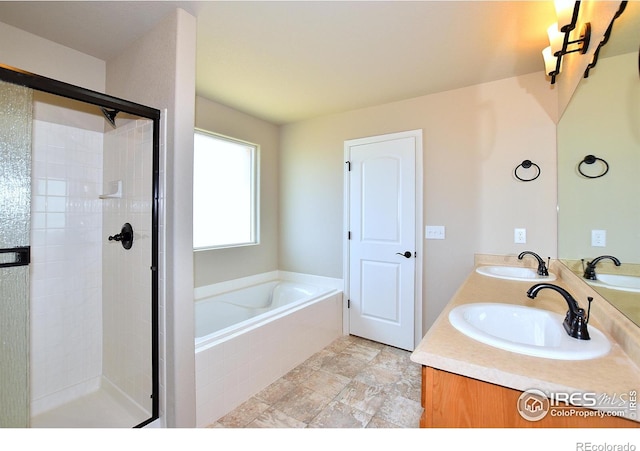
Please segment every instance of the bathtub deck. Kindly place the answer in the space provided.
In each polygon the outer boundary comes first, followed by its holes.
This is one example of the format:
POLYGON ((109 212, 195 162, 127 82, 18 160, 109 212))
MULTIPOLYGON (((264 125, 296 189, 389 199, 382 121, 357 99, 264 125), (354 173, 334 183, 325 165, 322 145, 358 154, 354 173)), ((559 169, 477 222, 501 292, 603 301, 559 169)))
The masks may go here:
POLYGON ((234 410, 208 427, 228 428, 417 428, 422 410, 420 403, 420 366, 410 361, 408 352, 356 337, 341 337, 234 410))

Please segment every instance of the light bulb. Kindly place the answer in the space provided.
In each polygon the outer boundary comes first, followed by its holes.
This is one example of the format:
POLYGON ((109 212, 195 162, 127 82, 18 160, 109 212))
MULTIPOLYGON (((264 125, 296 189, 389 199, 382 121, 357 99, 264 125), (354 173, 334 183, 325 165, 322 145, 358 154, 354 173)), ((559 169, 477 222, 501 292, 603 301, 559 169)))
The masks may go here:
POLYGON ((558 28, 560 31, 564 27, 570 24, 572 21, 574 7, 576 2, 571 0, 555 0, 555 5, 556 13, 558 20, 558 28))
POLYGON ((545 48, 542 52, 543 57, 545 64, 545 74, 550 75, 556 71, 557 59, 552 53, 551 46, 545 48))

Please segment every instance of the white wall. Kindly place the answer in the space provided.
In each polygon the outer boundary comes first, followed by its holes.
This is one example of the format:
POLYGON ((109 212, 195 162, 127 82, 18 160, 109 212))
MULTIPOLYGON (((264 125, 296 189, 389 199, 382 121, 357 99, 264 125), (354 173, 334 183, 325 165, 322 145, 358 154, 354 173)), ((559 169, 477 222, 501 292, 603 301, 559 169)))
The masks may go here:
POLYGON ((278 173, 279 127, 207 99, 196 97, 195 123, 198 128, 260 145, 260 211, 259 224, 260 243, 256 245, 194 252, 195 287, 204 286, 226 280, 278 270, 278 221, 279 217, 278 194, 279 178, 278 173))
POLYGON ((280 269, 332 277, 342 277, 343 177, 344 165, 343 146, 344 140, 414 129, 423 129, 424 151, 424 225, 445 225, 447 238, 443 241, 425 241, 423 261, 423 330, 426 331, 472 268, 475 253, 516 254, 524 250, 532 250, 544 256, 556 257, 556 203, 555 120, 557 109, 557 97, 541 72, 528 75, 291 124, 282 127, 280 171, 280 269), (531 159, 543 169, 539 180, 527 183, 516 181, 512 170, 525 159, 531 159), (514 227, 527 227, 528 241, 526 245, 513 244, 514 227))
POLYGON ((190 427, 195 425, 195 373, 194 350, 192 222, 193 133, 195 102, 195 81, 196 19, 179 8, 119 56, 107 62, 107 93, 163 110, 167 110, 165 143, 166 167, 162 167, 161 178, 165 178, 167 184, 161 188, 162 220, 160 234, 167 236, 160 246, 161 284, 161 316, 166 318, 161 339, 161 368, 166 368, 166 373, 161 375, 161 389, 165 394, 161 413, 166 425, 172 427, 190 427))
POLYGON ((0 22, 0 40, 3 44, 0 48, 0 64, 4 64, 40 75, 93 90, 103 92, 105 85, 105 62, 101 60, 42 38, 9 25, 0 22))

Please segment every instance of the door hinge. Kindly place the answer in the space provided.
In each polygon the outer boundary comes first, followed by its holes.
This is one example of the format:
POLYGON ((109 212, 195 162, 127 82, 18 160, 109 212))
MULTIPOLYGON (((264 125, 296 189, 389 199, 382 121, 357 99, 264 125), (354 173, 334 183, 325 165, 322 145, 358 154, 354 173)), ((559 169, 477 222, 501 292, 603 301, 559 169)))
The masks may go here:
POLYGON ((351 240, 351 233, 352 232, 348 231, 348 240, 351 240))
POLYGON ((351 163, 350 161, 346 161, 345 164, 347 165, 347 169, 350 173, 351 169, 351 163))
POLYGON ((347 302, 347 308, 350 308, 350 299, 348 299, 347 302))

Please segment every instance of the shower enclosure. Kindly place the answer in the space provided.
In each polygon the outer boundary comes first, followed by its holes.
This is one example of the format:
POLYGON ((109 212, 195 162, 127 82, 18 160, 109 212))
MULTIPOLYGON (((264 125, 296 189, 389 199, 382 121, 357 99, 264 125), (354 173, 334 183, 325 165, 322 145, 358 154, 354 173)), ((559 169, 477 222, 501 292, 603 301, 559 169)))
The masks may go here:
POLYGON ((158 321, 158 216, 160 112, 155 109, 0 65, 0 406, 0 427, 141 427, 159 418, 158 321))

